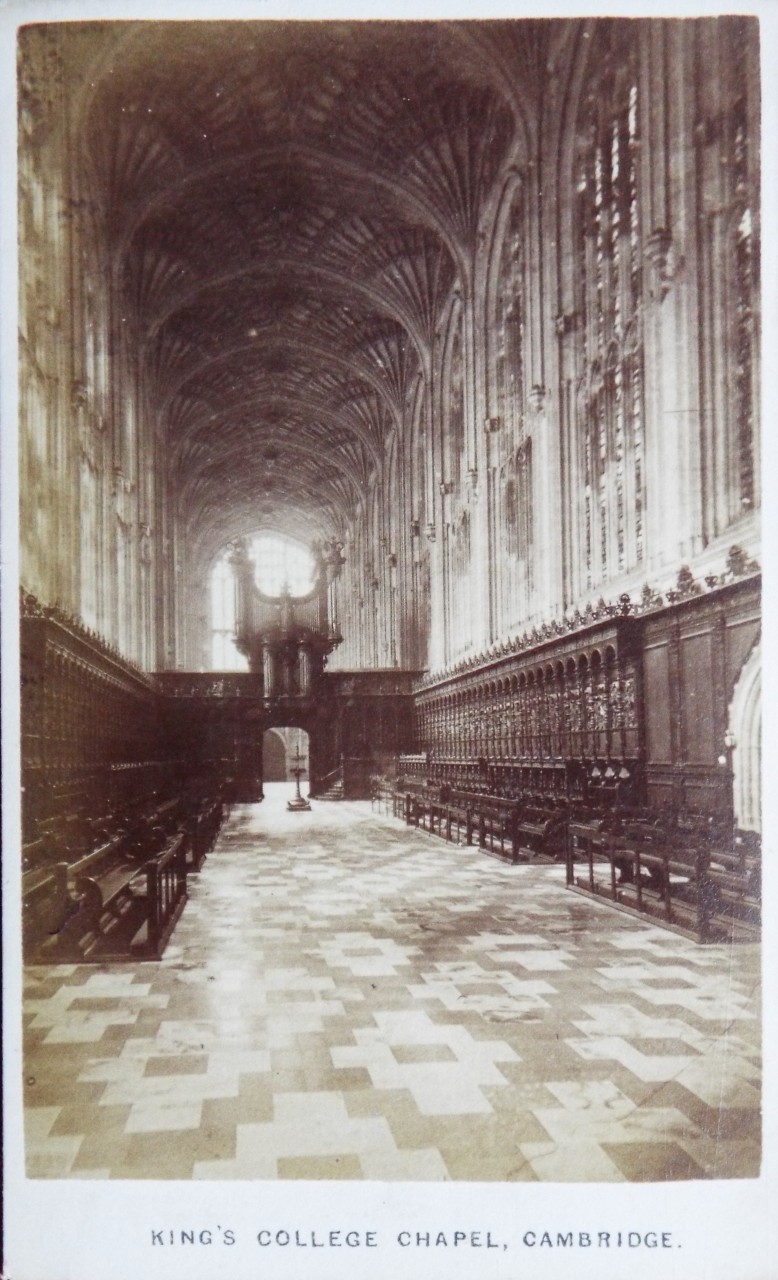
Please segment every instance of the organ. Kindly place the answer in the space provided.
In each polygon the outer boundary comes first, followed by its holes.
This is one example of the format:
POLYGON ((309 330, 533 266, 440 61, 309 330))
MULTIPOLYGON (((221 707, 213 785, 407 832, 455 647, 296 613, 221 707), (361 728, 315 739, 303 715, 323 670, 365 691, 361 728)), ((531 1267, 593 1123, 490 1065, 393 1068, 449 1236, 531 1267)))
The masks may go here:
POLYGON ((234 542, 230 561, 234 571, 236 590, 236 645, 248 659, 250 672, 261 675, 264 702, 309 699, 326 665, 327 657, 342 640, 333 619, 330 605, 332 585, 343 561, 340 544, 333 541, 315 544, 313 551, 316 567, 313 588, 306 594, 292 595, 286 582, 277 596, 265 594, 256 583, 255 563, 251 557, 246 539, 240 538, 234 542))

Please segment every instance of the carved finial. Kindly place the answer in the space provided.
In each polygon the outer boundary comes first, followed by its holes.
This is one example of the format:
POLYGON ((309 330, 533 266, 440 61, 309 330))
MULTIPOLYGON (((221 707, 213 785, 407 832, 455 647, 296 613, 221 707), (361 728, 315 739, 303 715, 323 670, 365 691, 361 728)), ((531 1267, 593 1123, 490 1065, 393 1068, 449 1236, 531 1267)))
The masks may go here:
POLYGON ((697 595, 702 590, 694 578, 691 570, 688 565, 682 565, 678 572, 676 585, 681 596, 697 595))
POLYGON ((747 557, 743 548, 738 545, 733 545, 729 551, 727 559, 727 570, 730 575, 734 577, 743 576, 747 571, 747 557))
POLYGON ((330 586, 339 575, 346 559, 343 553, 343 543, 335 538, 322 543, 318 553, 326 575, 327 582, 330 586))

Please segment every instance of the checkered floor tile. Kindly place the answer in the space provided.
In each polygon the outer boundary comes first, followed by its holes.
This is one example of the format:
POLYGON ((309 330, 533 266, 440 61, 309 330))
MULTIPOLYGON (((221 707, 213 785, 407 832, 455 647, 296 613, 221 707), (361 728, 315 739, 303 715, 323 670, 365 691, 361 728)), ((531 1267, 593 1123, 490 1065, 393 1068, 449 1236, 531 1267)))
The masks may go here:
POLYGON ((759 952, 755 946, 705 947, 566 892, 559 866, 510 866, 471 848, 453 846, 371 811, 369 804, 313 802, 311 812, 287 813, 281 784, 260 805, 235 807, 200 875, 190 881, 190 900, 161 963, 34 966, 25 971, 26 1156, 29 1177, 105 1179, 296 1179, 643 1181, 755 1177, 760 1167, 759 952))

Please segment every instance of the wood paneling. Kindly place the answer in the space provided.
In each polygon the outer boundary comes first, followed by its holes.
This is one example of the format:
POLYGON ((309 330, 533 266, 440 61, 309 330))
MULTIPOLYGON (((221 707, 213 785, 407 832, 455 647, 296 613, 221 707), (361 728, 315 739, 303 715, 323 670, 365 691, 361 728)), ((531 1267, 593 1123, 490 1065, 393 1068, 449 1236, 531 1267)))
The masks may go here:
POLYGON ((684 807, 710 813, 728 813, 732 804, 732 776, 724 745, 728 708, 741 667, 759 634, 760 586, 759 578, 747 578, 689 599, 645 617, 643 639, 644 705, 647 801, 650 805, 684 807))
POLYGON ((673 756, 672 741, 669 652, 668 643, 659 643, 646 649, 644 655, 644 695, 646 747, 649 760, 670 762, 673 756))
POLYGON ((684 752, 687 761, 697 763, 713 763, 719 752, 715 730, 714 701, 716 693, 713 683, 712 637, 709 630, 700 634, 682 637, 680 641, 680 675, 683 691, 681 703, 685 733, 684 752))

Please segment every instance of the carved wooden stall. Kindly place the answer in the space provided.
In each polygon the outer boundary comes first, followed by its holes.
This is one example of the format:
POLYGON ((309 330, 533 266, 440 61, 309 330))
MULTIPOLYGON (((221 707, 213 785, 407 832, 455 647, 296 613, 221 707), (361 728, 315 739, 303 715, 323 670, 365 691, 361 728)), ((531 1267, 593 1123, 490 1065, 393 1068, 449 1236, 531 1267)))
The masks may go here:
POLYGON ((22 597, 20 652, 22 679, 21 716, 22 820, 25 846, 33 844, 60 820, 68 822, 74 834, 80 824, 89 824, 133 799, 164 790, 171 777, 171 762, 160 753, 160 724, 154 679, 131 665, 76 620, 55 607, 43 607, 28 593, 22 597))
POLYGON ((430 753, 426 772, 431 780, 513 798, 533 793, 592 803, 609 803, 634 797, 639 791, 642 745, 638 712, 640 675, 635 618, 614 608, 573 626, 548 627, 486 658, 469 670, 424 683, 417 696, 418 734, 420 744, 430 753))
MULTIPOLYGON (((738 743, 730 720, 735 687, 746 664, 751 664, 759 638, 760 582, 757 567, 733 547, 724 574, 699 582, 682 566, 676 587, 662 595, 646 587, 636 607, 627 596, 537 629, 420 686, 417 696, 419 754, 401 760, 393 810, 415 825, 517 861, 539 856, 566 857, 569 886, 648 915, 704 941, 725 936, 752 937, 760 922, 760 854, 758 833, 739 829, 733 802, 733 754, 739 747, 752 759, 759 742, 738 743)), ((752 794, 749 812, 759 811, 752 794)))
POLYGON ((197 870, 216 839, 222 815, 222 797, 211 768, 197 770, 201 760, 167 731, 164 703, 155 677, 136 669, 79 622, 56 607, 43 607, 29 594, 23 595, 21 613, 21 666, 22 898, 25 953, 29 958, 85 961, 160 955, 185 904, 187 874, 197 870))

